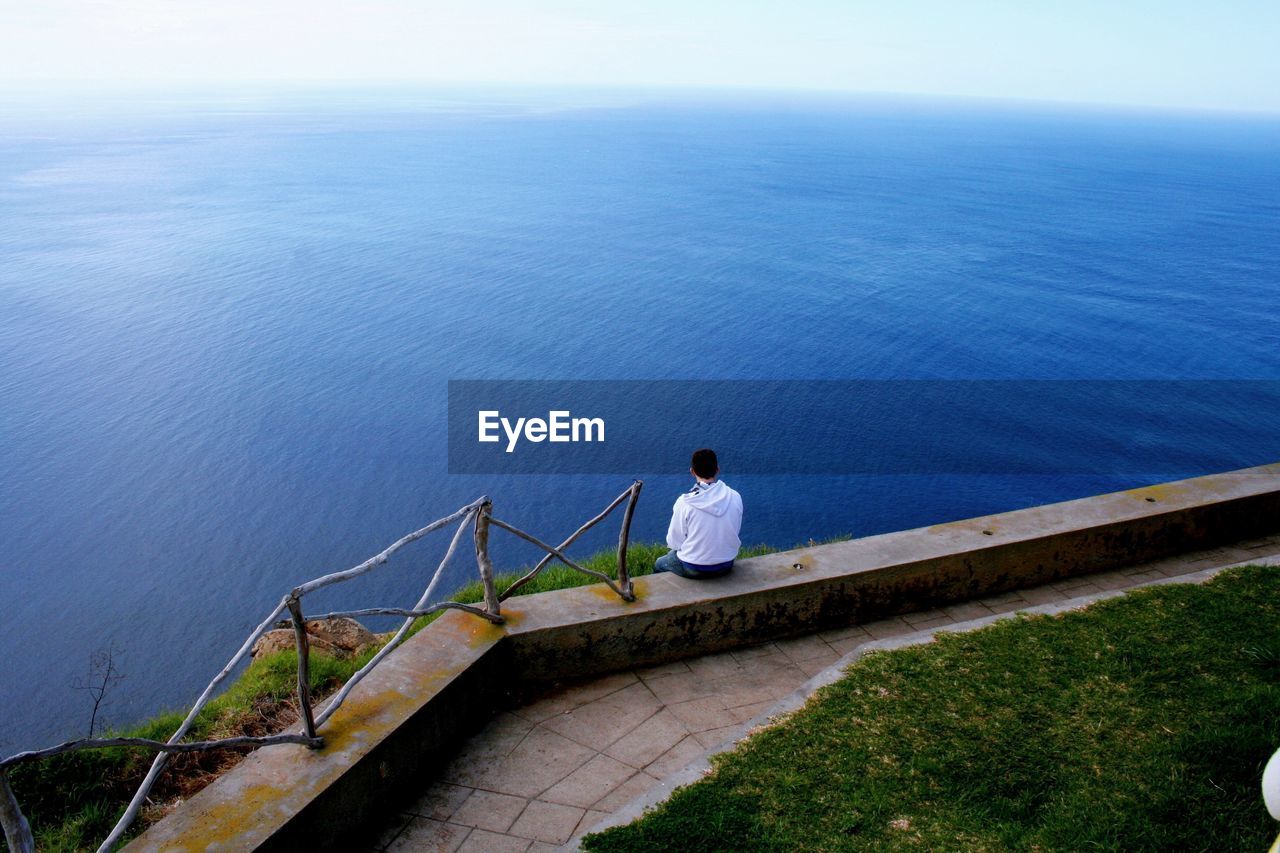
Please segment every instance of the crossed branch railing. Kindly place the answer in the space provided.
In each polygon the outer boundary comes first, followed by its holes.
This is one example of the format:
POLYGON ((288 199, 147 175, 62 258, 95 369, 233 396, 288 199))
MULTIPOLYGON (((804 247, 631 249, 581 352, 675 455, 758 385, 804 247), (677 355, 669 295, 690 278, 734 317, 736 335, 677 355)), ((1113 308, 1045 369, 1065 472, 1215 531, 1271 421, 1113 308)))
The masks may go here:
POLYGON ((635 600, 627 559, 630 526, 643 482, 637 480, 596 516, 581 526, 558 546, 553 546, 492 515, 492 502, 485 496, 407 535, 359 565, 303 583, 289 592, 248 636, 223 669, 209 683, 168 741, 125 737, 72 740, 46 749, 22 752, 0 760, 0 819, 10 851, 26 853, 35 849, 32 833, 5 775, 10 766, 78 750, 117 747, 133 747, 157 751, 157 755, 122 816, 98 849, 99 853, 111 850, 122 838, 136 818, 171 754, 288 743, 303 744, 316 750, 325 744, 318 730, 337 711, 358 683, 408 636, 415 619, 447 609, 461 610, 501 625, 501 602, 534 578, 555 559, 602 582, 626 601, 635 600), (392 638, 333 695, 316 714, 309 687, 309 643, 301 602, 307 594, 363 575, 383 564, 401 548, 453 523, 458 522, 448 547, 416 604, 411 608, 369 608, 328 613, 312 619, 344 617, 399 616, 405 619, 392 638), (220 685, 250 653, 257 640, 272 627, 293 627, 297 652, 297 695, 303 732, 254 737, 234 737, 194 742, 181 742, 220 685), (617 579, 578 564, 564 553, 580 536, 606 518, 625 501, 626 506, 620 528, 617 550, 617 579), (484 591, 483 607, 451 601, 428 604, 469 526, 472 532, 477 568, 484 591), (545 551, 546 555, 528 572, 499 594, 489 553, 489 536, 492 526, 505 530, 545 551))

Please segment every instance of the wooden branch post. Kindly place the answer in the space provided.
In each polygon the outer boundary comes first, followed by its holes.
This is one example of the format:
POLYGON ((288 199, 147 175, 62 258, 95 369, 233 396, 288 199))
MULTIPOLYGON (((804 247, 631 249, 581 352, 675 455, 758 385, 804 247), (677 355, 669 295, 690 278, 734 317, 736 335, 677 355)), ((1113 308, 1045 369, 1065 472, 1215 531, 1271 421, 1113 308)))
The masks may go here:
MULTIPOLYGON (((346 698, 367 674, 398 646, 407 637, 416 617, 407 617, 396 632, 368 662, 350 677, 337 693, 332 696, 316 719, 316 725, 321 726, 339 709, 346 698)), ((457 528, 446 552, 422 595, 413 609, 415 611, 425 609, 432 594, 445 569, 459 545, 466 528, 472 524, 471 514, 479 511, 474 507, 467 509, 457 528)))
POLYGON ((0 770, 0 825, 2 825, 6 842, 10 851, 14 853, 35 853, 35 844, 30 828, 8 783, 6 774, 0 770))
POLYGON ((299 706, 299 712, 303 722, 305 734, 310 738, 316 738, 316 730, 309 688, 309 640, 299 600, 295 597, 290 597, 288 604, 295 635, 297 651, 297 687, 299 706))
MULTIPOLYGON (((585 523, 559 545, 557 549, 563 552, 584 533, 602 521, 619 505, 630 496, 630 489, 624 491, 607 507, 593 518, 585 523)), ((547 553, 534 568, 509 586, 507 590, 499 595, 499 601, 504 601, 518 589, 535 578, 555 557, 554 553, 547 553)))
POLYGON ((500 616, 500 603, 496 588, 493 567, 488 548, 490 521, 492 514, 492 503, 487 501, 480 506, 475 518, 474 531, 474 539, 477 565, 484 589, 485 603, 485 610, 494 616, 500 616))
POLYGON ((625 601, 635 601, 634 590, 627 564, 627 554, 629 542, 629 531, 637 502, 644 482, 637 479, 632 485, 620 529, 617 554, 618 574, 618 582, 625 601))

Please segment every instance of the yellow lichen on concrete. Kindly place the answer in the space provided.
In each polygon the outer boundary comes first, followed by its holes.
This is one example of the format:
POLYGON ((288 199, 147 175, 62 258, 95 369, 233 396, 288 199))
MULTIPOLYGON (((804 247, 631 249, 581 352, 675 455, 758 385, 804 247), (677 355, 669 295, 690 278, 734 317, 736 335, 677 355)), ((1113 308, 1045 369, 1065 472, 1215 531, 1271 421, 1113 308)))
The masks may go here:
POLYGON ((1124 491, 1123 494, 1145 501, 1149 498, 1154 502, 1162 503, 1191 494, 1192 490, 1182 483, 1164 483, 1124 491))
POLYGON ((224 849, 250 849, 269 837, 274 828, 264 818, 264 810, 295 793, 297 789, 289 790, 266 784, 245 785, 238 789, 236 798, 217 801, 210 807, 202 809, 198 815, 190 817, 181 836, 177 838, 170 837, 162 839, 159 848, 168 851, 203 851, 224 849))
POLYGON ((518 624, 520 617, 519 611, 504 609, 502 613, 504 624, 496 625, 478 616, 454 610, 448 612, 430 626, 433 638, 448 641, 452 639, 462 642, 472 649, 494 644, 506 636, 506 626, 518 624))
POLYGON ((606 585, 602 583, 597 583, 583 588, 594 596, 608 602, 615 603, 621 605, 626 605, 631 603, 624 600, 615 592, 606 585))
POLYGON ((391 688, 366 695, 357 689, 344 701, 343 705, 319 731, 325 740, 325 745, 317 754, 343 751, 362 743, 377 744, 382 734, 394 731, 406 717, 437 693, 441 684, 456 671, 435 676, 425 675, 415 679, 414 686, 417 691, 413 696, 391 688))
POLYGON ((202 851, 224 847, 239 848, 255 844, 271 832, 268 810, 274 805, 285 805, 279 814, 288 815, 294 810, 285 803, 301 798, 302 803, 329 785, 350 767, 353 759, 370 750, 398 728, 406 718, 438 692, 440 686, 458 674, 457 670, 442 670, 420 676, 415 682, 415 694, 407 695, 399 690, 389 689, 366 694, 357 689, 320 731, 325 741, 324 747, 315 751, 290 747, 307 772, 294 775, 287 788, 264 783, 238 787, 234 797, 216 800, 202 810, 179 842, 165 842, 164 849, 202 851))

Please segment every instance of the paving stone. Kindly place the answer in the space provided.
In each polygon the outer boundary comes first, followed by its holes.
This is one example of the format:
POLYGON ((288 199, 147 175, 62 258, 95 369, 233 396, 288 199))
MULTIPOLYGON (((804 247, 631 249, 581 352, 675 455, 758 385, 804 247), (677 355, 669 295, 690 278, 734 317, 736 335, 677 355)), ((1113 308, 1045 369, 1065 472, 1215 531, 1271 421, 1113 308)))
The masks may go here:
POLYGON ((768 711, 776 704, 775 700, 767 701, 738 707, 730 710, 737 723, 744 723, 755 718, 768 711))
POLYGON ((456 824, 475 827, 496 832, 506 832, 528 804, 525 798, 483 790, 476 790, 456 811, 449 821, 456 824))
POLYGON ((1135 584, 1146 583, 1151 581, 1163 579, 1166 575, 1156 571, 1146 571, 1130 576, 1130 580, 1135 584))
POLYGON ((998 614, 1010 613, 1026 609, 1031 606, 1027 601, 1020 599, 1011 600, 997 603, 990 603, 984 598, 983 603, 991 609, 993 613, 998 614))
POLYGON ((835 655, 834 651, 822 638, 815 634, 778 641, 775 644, 784 655, 794 662, 798 662, 835 655))
POLYGON ((560 850, 560 845, 552 844, 546 842, 534 841, 527 849, 527 853, 555 853, 560 850))
POLYGON ((1085 575, 1083 576, 1069 577, 1054 581, 1049 583, 1048 586, 1061 591, 1066 592, 1079 587, 1088 585, 1092 583, 1092 575, 1085 575))
POLYGON ((541 725, 583 745, 598 751, 603 749, 661 709, 662 704, 646 685, 637 680, 627 687, 544 721, 541 725))
POLYGON ((749 661, 756 658, 767 657, 778 654, 779 649, 771 642, 732 650, 730 654, 737 662, 742 663, 749 661))
POLYGON ((471 828, 415 816, 387 848, 388 853, 427 851, 431 853, 452 853, 457 850, 471 832, 471 828))
POLYGON ((606 755, 597 755, 567 777, 540 795, 540 799, 556 803, 584 808, 590 807, 636 773, 634 768, 606 755))
POLYGON ((915 629, 901 618, 893 618, 865 624, 864 627, 874 639, 886 639, 914 632, 915 629))
POLYGON ((1069 583, 1054 584, 1053 587, 1064 593, 1069 598, 1074 598, 1095 595, 1104 590, 1090 579, 1074 579, 1069 583))
POLYGON ((441 775, 444 781, 467 787, 488 787, 484 784, 491 764, 509 755, 524 739, 533 728, 533 724, 526 719, 507 712, 499 713, 481 732, 470 738, 441 775))
POLYGON ((1166 569, 1187 566, 1187 561, 1181 557, 1176 556, 1174 557, 1158 559, 1141 565, 1136 568, 1157 569, 1166 569))
POLYGON ((747 673, 737 679, 726 680, 727 688, 717 691, 713 698, 721 698, 726 707, 732 700, 735 704, 752 704, 748 700, 761 701, 765 696, 776 699, 788 694, 809 678, 801 666, 788 660, 785 666, 758 673, 747 673))
POLYGON ((369 847, 374 850, 382 850, 395 839, 415 815, 404 813, 394 813, 380 818, 370 823, 369 834, 374 835, 374 840, 369 847))
POLYGON ((757 679, 770 680, 795 668, 795 662, 784 654, 779 651, 746 659, 740 663, 741 668, 738 673, 715 680, 723 682, 753 678, 757 679))
POLYGON ((856 648, 873 639, 870 635, 864 632, 860 635, 851 636, 845 639, 828 641, 829 645, 841 656, 847 655, 856 648))
POLYGON ((610 813, 602 811, 592 810, 588 810, 584 815, 575 828, 573 834, 575 836, 586 833, 603 819, 609 817, 610 813))
POLYGON ((808 680, 815 668, 824 668, 838 661, 844 655, 827 643, 828 652, 821 656, 817 656, 795 663, 795 668, 800 670, 805 677, 803 680, 808 680))
POLYGON ((859 625, 851 625, 846 627, 842 628, 819 632, 818 636, 826 642, 831 643, 847 640, 851 638, 859 637, 864 640, 870 637, 863 626, 859 625))
POLYGON ((1019 591, 1011 591, 985 597, 979 600, 982 604, 989 607, 993 604, 1003 604, 1013 602, 1019 602, 1023 601, 1019 591))
POLYGON ((912 631, 925 631, 950 626, 957 624, 955 619, 943 614, 928 620, 917 622, 912 624, 912 631))
POLYGON ((730 653, 724 652, 692 659, 687 662, 691 674, 696 678, 709 681, 739 673, 743 670, 740 662, 730 653))
MULTIPOLYGON (((820 659, 814 659, 800 662, 797 666, 806 677, 805 679, 795 685, 792 690, 797 688, 806 681, 824 671, 838 661, 840 657, 833 650, 833 656, 829 659, 824 658, 820 659)), ((782 698, 780 695, 775 698, 782 698)))
POLYGON ((695 701, 709 702, 718 701, 719 707, 726 709, 761 702, 775 697, 774 683, 763 683, 755 679, 729 679, 717 690, 714 696, 695 701))
MULTIPOLYGON (((770 686, 775 700, 788 695, 798 687, 808 681, 810 676, 798 665, 794 665, 784 677, 780 676, 772 681, 770 686)), ((811 661, 806 664, 819 662, 811 661)))
POLYGON ((664 708, 605 749, 605 754, 637 769, 643 768, 677 743, 690 733, 685 725, 668 709, 664 708))
POLYGON ((595 804, 593 808, 597 810, 613 813, 639 796, 643 794, 659 783, 659 780, 643 772, 638 772, 631 777, 595 804))
POLYGON ((728 744, 743 733, 739 724, 733 724, 719 728, 695 733, 694 736, 703 747, 707 749, 717 748, 728 744))
POLYGON ((673 674, 690 672, 687 664, 683 661, 676 661, 668 663, 649 667, 640 668, 633 671, 641 680, 647 680, 673 674))
POLYGON ((622 672, 608 675, 592 680, 562 687, 530 704, 517 709, 514 713, 534 723, 538 723, 591 702, 632 685, 638 681, 638 677, 632 672, 622 672))
POLYGON ((448 820, 474 789, 445 782, 436 782, 429 787, 421 798, 406 810, 412 814, 438 820, 448 820))
POLYGON ((661 779, 687 765, 707 751, 694 737, 690 736, 685 738, 645 768, 645 772, 654 777, 661 779))
POLYGON ((1022 596, 1029 604, 1034 605, 1048 604, 1063 601, 1071 597, 1060 591, 1047 586, 1026 589, 1021 591, 1022 596))
POLYGON ((726 710, 720 697, 714 696, 668 706, 669 710, 693 733, 710 730, 721 727, 734 718, 726 710))
POLYGON ((1096 585, 1102 589, 1110 591, 1124 589, 1131 587, 1133 583, 1130 579, 1117 573, 1108 572, 1092 576, 1093 580, 1096 585))
POLYGON ((534 800, 528 806, 510 830, 511 834, 525 838, 549 843, 562 844, 569 840, 575 828, 585 814, 585 809, 558 804, 534 800))
POLYGON ((935 608, 927 610, 904 614, 902 617, 904 621, 913 626, 918 626, 922 623, 928 622, 942 618, 947 618, 945 613, 941 609, 935 608))
POLYGON ((730 683, 735 680, 739 681, 750 680, 756 683, 771 683, 778 680, 798 677, 799 670, 795 661, 780 652, 773 655, 753 659, 745 663, 742 670, 737 675, 717 680, 722 683, 730 683))
POLYGON ((461 847, 458 848, 458 853, 524 853, 529 847, 531 843, 530 839, 495 833, 484 830, 476 829, 471 832, 461 847))
POLYGON ((958 622, 963 622, 983 618, 991 615, 992 611, 977 601, 970 601, 944 607, 942 612, 958 622))
POLYGON ((597 752, 539 725, 524 740, 505 760, 489 763, 484 774, 484 787, 498 792, 527 798, 535 796, 563 779, 594 756, 597 752))
POLYGON ((661 702, 669 704, 707 696, 714 692, 713 683, 714 679, 694 674, 693 672, 685 672, 645 681, 645 685, 661 702))

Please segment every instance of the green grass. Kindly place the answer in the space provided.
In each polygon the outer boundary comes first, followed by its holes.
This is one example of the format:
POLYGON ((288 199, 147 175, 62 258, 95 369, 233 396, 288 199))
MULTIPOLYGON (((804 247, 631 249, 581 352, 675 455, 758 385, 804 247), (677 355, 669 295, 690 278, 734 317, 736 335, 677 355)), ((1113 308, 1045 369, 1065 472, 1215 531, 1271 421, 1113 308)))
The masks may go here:
POLYGON ((797 713, 718 758, 712 775, 684 789, 631 825, 587 837, 588 851, 713 850, 1264 850, 1277 833, 1259 793, 1261 769, 1280 742, 1280 577, 1276 570, 1253 567, 1224 574, 1207 584, 1154 587, 1057 617, 1022 617, 967 634, 944 634, 931 645, 868 654, 797 713))
MULTIPOLYGON (((155 753, 134 749, 114 748, 71 753, 17 766, 9 771, 11 783, 42 850, 90 850, 108 833, 144 775, 155 753)), ((212 701, 196 719, 188 739, 211 739, 244 733, 267 734, 275 730, 273 715, 296 694, 296 652, 288 650, 253 661, 225 692, 212 701)), ((227 760, 224 752, 174 758, 155 795, 160 800, 187 792, 184 785, 212 778, 227 760)), ((313 693, 328 693, 340 686, 373 656, 375 648, 345 661, 318 652, 311 655, 310 684, 313 693)), ((514 594, 525 595, 594 583, 595 579, 575 571, 557 562, 547 566, 535 579, 514 594)), ((113 734, 167 740, 185 716, 186 710, 161 714, 145 722, 113 734)), ((628 564, 633 577, 652 573, 654 561, 668 550, 656 543, 633 543, 628 550, 628 564)), ((580 561, 584 566, 616 578, 616 553, 596 553, 580 561)), ((471 604, 483 600, 483 588, 478 581, 459 589, 453 600, 471 604)), ((741 558, 766 554, 775 549, 761 545, 743 548, 741 558)), ((524 572, 497 577, 500 592, 524 572)), ((419 631, 440 614, 416 620, 411 631, 419 631)), ((8 849, 0 838, 0 850, 8 849)))

